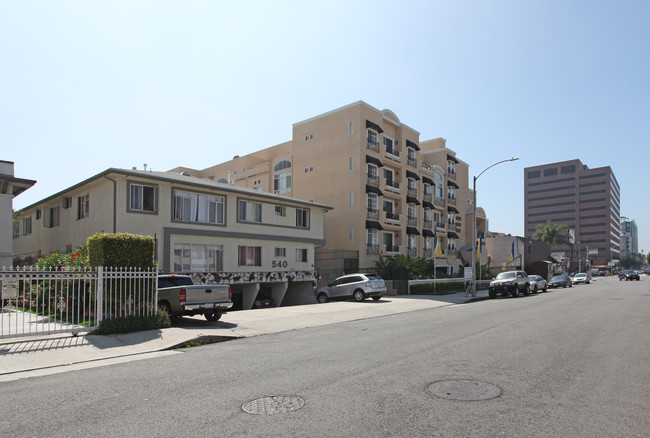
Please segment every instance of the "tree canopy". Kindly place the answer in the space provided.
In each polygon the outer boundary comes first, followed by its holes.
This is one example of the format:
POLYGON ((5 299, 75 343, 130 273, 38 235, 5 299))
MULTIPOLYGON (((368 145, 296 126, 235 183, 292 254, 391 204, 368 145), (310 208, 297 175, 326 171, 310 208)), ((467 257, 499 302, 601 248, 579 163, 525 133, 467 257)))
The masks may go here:
POLYGON ((557 224, 549 220, 544 224, 538 224, 532 239, 542 241, 551 246, 558 245, 566 245, 571 243, 567 232, 568 226, 564 224, 557 224))

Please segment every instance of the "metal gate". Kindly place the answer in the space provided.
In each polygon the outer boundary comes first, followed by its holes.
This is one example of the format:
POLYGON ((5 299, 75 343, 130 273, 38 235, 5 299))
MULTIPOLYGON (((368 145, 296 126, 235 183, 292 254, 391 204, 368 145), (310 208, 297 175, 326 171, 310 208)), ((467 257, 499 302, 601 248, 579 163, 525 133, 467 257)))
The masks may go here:
POLYGON ((0 338, 47 335, 57 333, 88 331, 97 328, 102 319, 155 314, 157 310, 157 271, 153 269, 147 270, 127 268, 98 268, 91 270, 66 270, 62 268, 39 269, 34 267, 0 269, 0 338))

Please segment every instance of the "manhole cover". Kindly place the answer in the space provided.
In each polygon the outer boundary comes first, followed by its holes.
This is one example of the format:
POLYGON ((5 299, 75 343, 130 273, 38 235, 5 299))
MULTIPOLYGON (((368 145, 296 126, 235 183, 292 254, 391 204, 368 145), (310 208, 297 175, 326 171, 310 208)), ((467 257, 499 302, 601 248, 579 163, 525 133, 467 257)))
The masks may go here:
POLYGON ((428 386, 427 390, 436 395, 443 398, 455 400, 472 401, 488 400, 498 397, 502 394, 502 389, 489 383, 471 380, 445 380, 432 383, 428 386))
POLYGON ((242 409, 247 413, 259 415, 271 415, 295 411, 301 408, 305 405, 305 401, 301 398, 297 396, 267 396, 246 402, 242 405, 242 409))

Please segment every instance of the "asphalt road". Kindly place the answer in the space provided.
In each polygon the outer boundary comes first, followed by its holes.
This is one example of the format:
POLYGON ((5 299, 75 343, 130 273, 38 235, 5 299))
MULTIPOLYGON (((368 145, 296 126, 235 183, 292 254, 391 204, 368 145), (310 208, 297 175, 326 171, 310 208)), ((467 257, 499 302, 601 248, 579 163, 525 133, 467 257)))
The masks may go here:
MULTIPOLYGON (((650 277, 643 276, 640 282, 621 282, 610 277, 593 283, 526 297, 502 298, 242 339, 187 349, 175 355, 0 384, 0 436, 14 437, 29 436, 192 436, 491 437, 648 437, 650 433, 650 341, 650 277), (503 394, 487 400, 464 401, 433 394, 430 384, 446 380, 479 382, 482 389, 494 384, 503 394), (254 411, 270 408, 273 414, 250 414, 241 407, 254 411)), ((488 393, 470 391, 477 399, 488 393)))

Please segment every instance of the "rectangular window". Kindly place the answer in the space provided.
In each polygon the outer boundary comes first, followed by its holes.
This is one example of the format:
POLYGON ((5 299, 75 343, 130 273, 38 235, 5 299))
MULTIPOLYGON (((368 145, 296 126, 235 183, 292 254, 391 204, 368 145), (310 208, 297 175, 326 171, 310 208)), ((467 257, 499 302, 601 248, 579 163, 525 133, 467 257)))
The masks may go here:
POLYGON ((44 214, 44 226, 47 228, 51 228, 59 226, 60 214, 60 206, 49 208, 44 209, 45 216, 44 214))
POLYGON ((275 215, 279 216, 286 217, 287 213, 286 212, 286 207, 284 206, 280 206, 276 205, 275 208, 275 215))
POLYGON ((367 242, 368 248, 373 249, 378 249, 378 230, 373 228, 369 228, 368 230, 367 228, 367 242))
POLYGON ((23 219, 23 234, 26 235, 30 235, 32 232, 32 216, 23 219))
POLYGON ((223 247, 215 245, 191 244, 177 244, 174 245, 173 256, 174 272, 218 272, 223 271, 223 247))
POLYGON ((299 228, 309 228, 309 209, 303 208, 297 208, 296 211, 296 226, 299 228))
POLYGON ((291 170, 280 174, 274 175, 274 190, 275 194, 280 194, 287 193, 291 191, 292 183, 292 179, 291 170))
POLYGON ((348 162, 348 170, 353 171, 354 169, 354 162, 353 157, 349 157, 348 162))
POLYGON ((129 209, 136 211, 149 211, 151 212, 156 211, 156 187, 147 185, 135 184, 130 184, 130 189, 129 193, 130 197, 129 204, 129 209))
POLYGON ((193 222, 215 224, 224 224, 224 206, 225 202, 224 197, 174 190, 174 220, 179 221, 193 222))
POLYGON ((239 266, 261 266, 261 247, 238 246, 238 262, 239 266))
POLYGON ((77 219, 81 219, 84 218, 89 217, 89 196, 88 194, 83 196, 78 197, 78 212, 77 219))
POLYGON ((307 262, 307 249, 296 249, 296 262, 307 262))
POLYGON ((348 240, 349 242, 353 242, 354 236, 354 230, 351 226, 348 230, 348 240))
POLYGON ((378 133, 372 129, 368 129, 367 132, 367 140, 368 144, 375 146, 378 150, 379 146, 378 137, 378 133))
POLYGON ((258 202, 240 200, 239 203, 238 220, 241 221, 251 222, 255 222, 262 223, 262 204, 258 202))
POLYGON ((67 209, 71 207, 71 203, 72 203, 71 197, 64 197, 62 200, 62 207, 65 209, 67 209))
POLYGON ((544 169, 544 171, 543 173, 545 177, 548 176, 554 176, 558 174, 558 169, 556 168, 551 168, 547 169, 544 169))
POLYGON ((354 135, 354 122, 349 122, 349 124, 348 135, 350 136, 354 135))
POLYGON ((538 169, 537 171, 529 171, 527 176, 528 176, 529 180, 530 179, 540 178, 541 177, 541 173, 538 169))
POLYGON ((348 195, 348 206, 352 206, 354 205, 353 192, 349 192, 348 195))
POLYGON ((19 238, 20 234, 19 225, 18 223, 14 223, 12 229, 13 233, 12 235, 14 240, 19 238))
POLYGON ((275 247, 274 252, 274 256, 277 257, 286 257, 286 248, 283 248, 275 247))

